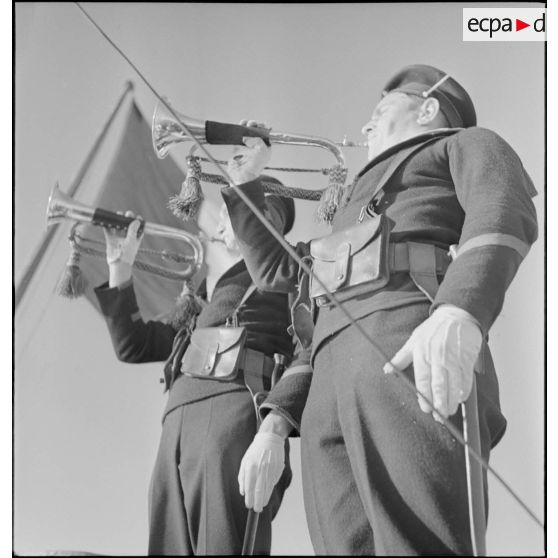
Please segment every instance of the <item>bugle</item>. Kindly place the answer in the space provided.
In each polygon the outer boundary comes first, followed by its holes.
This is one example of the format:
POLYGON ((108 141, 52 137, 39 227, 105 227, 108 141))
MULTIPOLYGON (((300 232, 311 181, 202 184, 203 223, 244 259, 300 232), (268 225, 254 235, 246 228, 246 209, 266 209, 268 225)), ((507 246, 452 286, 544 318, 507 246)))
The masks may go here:
POLYGON ((365 143, 352 142, 346 139, 338 143, 320 137, 268 130, 259 128, 194 119, 184 114, 174 111, 180 122, 178 122, 171 112, 162 103, 158 103, 155 109, 152 120, 152 143, 157 156, 161 159, 167 156, 169 147, 181 143, 194 141, 184 130, 180 124, 186 127, 192 136, 201 143, 216 145, 243 145, 242 138, 247 136, 252 137, 261 137, 268 145, 272 143, 319 147, 329 150, 336 159, 338 165, 345 167, 345 158, 339 146, 352 147, 364 147, 365 143))
MULTIPOLYGON (((134 219, 109 210, 98 208, 93 208, 74 200, 69 196, 62 192, 56 183, 50 194, 47 207, 46 218, 47 226, 67 220, 92 224, 97 226, 110 227, 126 230, 134 219)), ((187 264, 186 270, 173 272, 184 280, 193 276, 200 268, 203 263, 204 249, 199 237, 184 230, 164 225, 147 222, 142 220, 141 230, 147 235, 171 238, 183 241, 189 246, 193 254, 183 257, 187 264)))

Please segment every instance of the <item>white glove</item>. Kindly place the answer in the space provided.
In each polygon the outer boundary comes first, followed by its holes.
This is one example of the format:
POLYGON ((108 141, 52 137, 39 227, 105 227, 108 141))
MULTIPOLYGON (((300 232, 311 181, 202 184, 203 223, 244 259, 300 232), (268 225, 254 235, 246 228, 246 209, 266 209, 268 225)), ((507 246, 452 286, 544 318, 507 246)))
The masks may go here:
POLYGON ((258 432, 245 454, 241 463, 238 478, 240 492, 245 498, 245 504, 247 508, 251 508, 260 513, 269 501, 273 490, 283 471, 285 463, 284 439, 280 435, 270 432, 258 432))
POLYGON ((452 305, 443 305, 436 309, 431 316, 416 328, 409 339, 384 368, 384 372, 389 373, 395 372, 393 366, 402 371, 413 362, 416 389, 426 398, 433 403, 435 411, 420 395, 418 399, 421 410, 427 413, 431 412, 438 422, 442 422, 437 413, 445 418, 454 414, 457 410, 459 403, 466 401, 472 389, 474 369, 482 343, 482 334, 477 321, 467 311, 452 305))
MULTIPOLYGON (((262 138, 256 137, 247 137, 243 138, 244 146, 235 147, 232 158, 228 161, 227 170, 235 185, 241 184, 254 180, 260 176, 270 160, 271 156, 271 148, 266 145, 262 138)), ((265 129, 270 130, 266 125, 251 120, 249 121, 240 121, 241 125, 265 129)))
MULTIPOLYGON (((138 239, 138 230, 141 224, 139 217, 129 225, 125 236, 121 231, 111 228, 103 227, 106 243, 106 257, 108 266, 118 263, 124 263, 131 266, 135 259, 143 237, 143 233, 138 239)), ((131 217, 136 217, 133 213, 129 211, 124 216, 131 217)))

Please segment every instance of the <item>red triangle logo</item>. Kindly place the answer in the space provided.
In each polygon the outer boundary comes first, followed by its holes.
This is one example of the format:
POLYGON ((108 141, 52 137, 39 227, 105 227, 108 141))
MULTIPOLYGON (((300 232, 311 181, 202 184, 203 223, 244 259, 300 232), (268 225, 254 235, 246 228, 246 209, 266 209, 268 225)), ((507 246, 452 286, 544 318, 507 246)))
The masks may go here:
POLYGON ((531 25, 521 20, 516 18, 516 31, 519 31, 528 27, 531 25))

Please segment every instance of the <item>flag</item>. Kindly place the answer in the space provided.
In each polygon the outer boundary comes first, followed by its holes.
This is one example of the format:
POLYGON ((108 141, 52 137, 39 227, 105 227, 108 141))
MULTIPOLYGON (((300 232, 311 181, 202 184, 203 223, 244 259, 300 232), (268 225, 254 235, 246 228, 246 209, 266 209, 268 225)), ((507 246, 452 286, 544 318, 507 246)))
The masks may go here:
MULTIPOLYGON (((128 112, 115 153, 94 201, 94 207, 115 211, 132 211, 150 223, 164 225, 196 234, 200 229, 196 222, 185 222, 175 217, 167 207, 169 197, 179 192, 185 174, 170 156, 162 160, 158 159, 152 146, 150 128, 134 101, 127 105, 128 112)), ((171 312, 183 285, 181 280, 171 279, 134 268, 133 277, 138 303, 144 319, 160 319, 171 312)), ((151 252, 148 256, 140 252, 137 259, 166 268, 185 269, 186 264, 173 263, 153 254, 164 250, 172 254, 193 254, 188 244, 179 240, 145 234, 140 249, 151 252)), ((108 280, 108 270, 105 258, 82 255, 80 266, 88 284, 85 295, 92 304, 99 308, 93 289, 108 280)), ((79 234, 100 243, 96 245, 87 243, 83 245, 104 251, 104 237, 101 228, 88 225, 80 227, 79 234)))

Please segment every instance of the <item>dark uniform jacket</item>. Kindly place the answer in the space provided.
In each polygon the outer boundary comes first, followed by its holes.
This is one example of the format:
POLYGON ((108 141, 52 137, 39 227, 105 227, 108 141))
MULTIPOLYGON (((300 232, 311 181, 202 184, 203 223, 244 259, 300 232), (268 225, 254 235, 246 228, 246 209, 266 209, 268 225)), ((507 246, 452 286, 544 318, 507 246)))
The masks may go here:
MULTIPOLYGON (((137 363, 159 361, 165 361, 171 353, 175 336, 177 332, 169 323, 158 321, 142 321, 132 283, 121 288, 110 288, 105 284, 95 290, 109 329, 117 357, 124 362, 137 363)), ((256 290, 242 306, 238 314, 238 325, 246 327, 247 333, 246 347, 263 353, 271 357, 276 352, 290 357, 292 351, 292 341, 287 331, 290 321, 286 294, 268 293, 256 290)), ((197 319, 196 327, 206 327, 223 326, 234 312, 252 281, 243 261, 234 265, 221 276, 216 285, 211 300, 202 310, 197 319)), ((171 385, 165 415, 176 407, 223 393, 245 389, 242 384, 231 382, 220 382, 179 375, 171 385)))
MULTIPOLYGON (((363 207, 372 202, 375 212, 385 214, 391 227, 391 242, 411 241, 431 244, 446 249, 455 244, 459 245, 458 256, 451 264, 440 285, 432 305, 432 310, 442 304, 452 304, 466 310, 477 319, 485 336, 500 312, 506 291, 530 246, 537 238, 536 214, 531 198, 536 192, 516 153, 502 138, 490 130, 474 127, 461 130, 439 130, 412 138, 381 153, 362 169, 346 193, 345 199, 336 213, 332 225, 334 232, 356 224, 363 207), (373 193, 398 153, 413 145, 422 145, 395 169, 379 192, 373 193)), ((248 268, 258 287, 292 293, 297 283, 298 265, 259 222, 232 188, 227 187, 222 192, 248 268)), ((362 318, 378 310, 398 307, 428 300, 406 272, 392 274, 388 284, 367 297, 345 301, 345 307, 355 319, 362 318)), ((313 355, 325 339, 349 324, 348 319, 338 308, 319 308, 313 340, 313 355)), ((489 370, 483 384, 485 394, 499 408, 497 384, 488 350, 483 353, 481 366, 489 370)), ((240 186, 258 208, 263 208, 263 194, 257 180, 240 186)), ((309 244, 301 243, 295 248, 302 257, 309 254, 309 244)))
POLYGON ((312 377, 312 369, 310 363, 311 347, 303 348, 298 344, 293 360, 278 383, 275 385, 259 408, 259 412, 262 420, 271 410, 280 415, 291 425, 292 429, 290 436, 295 437, 300 436, 301 421, 309 390, 312 377))

